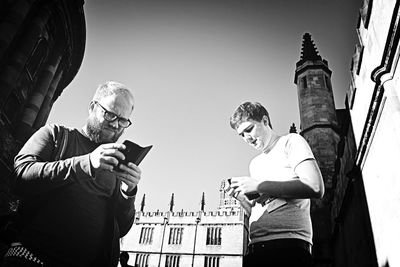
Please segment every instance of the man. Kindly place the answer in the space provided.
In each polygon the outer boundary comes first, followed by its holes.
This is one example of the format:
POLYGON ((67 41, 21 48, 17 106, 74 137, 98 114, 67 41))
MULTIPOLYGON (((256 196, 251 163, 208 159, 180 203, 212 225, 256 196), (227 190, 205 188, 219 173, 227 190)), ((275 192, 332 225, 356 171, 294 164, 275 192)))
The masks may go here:
POLYGON ((312 262, 311 254, 312 234, 312 228, 310 214, 310 198, 321 198, 324 193, 324 186, 321 174, 318 166, 309 146, 302 136, 295 134, 279 135, 273 131, 269 115, 266 109, 260 104, 256 102, 245 102, 238 107, 230 118, 230 125, 247 143, 261 153, 252 160, 249 167, 250 176, 230 178, 230 184, 226 188, 230 195, 236 197, 250 216, 250 241, 247 254, 244 260, 244 266, 298 266, 311 266, 312 262))
POLYGON ((130 117, 134 108, 134 97, 125 85, 115 82, 107 82, 99 86, 89 106, 89 115, 86 123, 82 129, 73 129, 55 125, 47 125, 38 130, 27 142, 15 158, 15 192, 22 197, 20 234, 4 257, 3 266, 117 266, 119 257, 119 239, 129 231, 134 219, 134 202, 138 183, 141 177, 141 170, 130 161, 126 166, 118 162, 124 159, 123 151, 126 145, 116 143, 126 128, 131 125, 130 117), (64 147, 56 143, 57 139, 66 128, 64 140, 68 140, 64 147), (55 160, 53 154, 61 149, 64 150, 61 160, 55 160), (117 165, 121 170, 116 170, 117 165))
POLYGON ((121 251, 120 258, 120 267, 133 267, 133 266, 128 264, 129 258, 129 253, 125 251, 123 251, 122 253, 121 251))

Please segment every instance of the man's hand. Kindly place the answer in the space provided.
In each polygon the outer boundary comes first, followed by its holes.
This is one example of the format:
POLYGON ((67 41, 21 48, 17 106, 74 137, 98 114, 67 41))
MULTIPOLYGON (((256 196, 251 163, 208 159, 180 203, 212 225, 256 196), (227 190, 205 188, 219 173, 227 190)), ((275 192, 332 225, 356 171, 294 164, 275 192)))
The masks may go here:
POLYGON ((251 208, 255 205, 255 201, 251 201, 245 196, 243 192, 239 191, 235 185, 232 185, 232 181, 235 181, 236 179, 243 178, 241 177, 235 177, 230 179, 230 183, 228 182, 225 183, 224 190, 230 196, 235 198, 239 201, 241 206, 243 207, 247 214, 248 215, 250 216, 251 212, 251 208))
POLYGON ((125 149, 125 145, 116 143, 111 143, 107 144, 103 144, 98 147, 89 155, 91 166, 94 170, 94 171, 103 170, 113 171, 115 166, 119 165, 119 161, 125 159, 125 155, 120 151, 125 149))
POLYGON ((119 166, 121 171, 114 171, 114 174, 115 172, 117 178, 127 185, 127 189, 125 190, 128 194, 130 192, 136 187, 140 180, 141 176, 141 171, 139 167, 130 161, 127 165, 121 164, 119 166))
POLYGON ((251 194, 258 193, 257 189, 259 184, 259 181, 247 176, 244 176, 240 177, 232 177, 230 186, 233 190, 233 193, 232 191, 234 197, 246 194, 251 194))
POLYGON ((128 193, 132 191, 137 185, 141 177, 141 172, 140 168, 136 165, 130 162, 126 165, 122 164, 119 164, 119 161, 124 160, 125 157, 122 151, 126 148, 124 144, 112 143, 101 145, 93 151, 90 155, 90 161, 92 168, 96 171, 104 170, 114 172, 117 178, 123 182, 127 185, 127 189, 125 191, 128 193), (120 171, 116 171, 115 167, 119 165, 120 171))

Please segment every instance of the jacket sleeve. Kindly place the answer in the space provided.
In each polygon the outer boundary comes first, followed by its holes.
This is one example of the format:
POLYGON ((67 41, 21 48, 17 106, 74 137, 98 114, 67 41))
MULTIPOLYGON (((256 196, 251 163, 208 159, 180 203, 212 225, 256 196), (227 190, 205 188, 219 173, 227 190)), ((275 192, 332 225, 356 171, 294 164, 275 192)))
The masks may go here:
POLYGON ((53 125, 45 125, 32 135, 32 136, 25 144, 15 158, 14 163, 14 190, 16 194, 24 197, 28 196, 32 196, 48 192, 67 185, 74 182, 78 179, 91 179, 89 154, 77 156, 56 161, 54 161, 55 145, 57 133, 57 128, 53 125))
POLYGON ((126 235, 132 226, 133 223, 135 218, 135 208, 134 204, 136 196, 137 188, 136 186, 133 196, 128 197, 128 198, 121 193, 121 190, 118 190, 118 197, 116 205, 116 219, 118 224, 120 237, 122 237, 126 235))

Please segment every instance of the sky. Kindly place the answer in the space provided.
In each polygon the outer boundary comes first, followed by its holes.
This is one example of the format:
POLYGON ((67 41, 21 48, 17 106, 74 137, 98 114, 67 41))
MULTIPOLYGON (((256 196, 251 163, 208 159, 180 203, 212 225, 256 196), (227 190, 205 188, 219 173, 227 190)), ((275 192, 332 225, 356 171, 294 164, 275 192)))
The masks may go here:
POLYGON ((327 60, 332 71, 332 82, 336 107, 343 108, 346 94, 350 81, 350 64, 357 38, 356 28, 361 0, 173 0, 86 0, 84 6, 86 25, 86 45, 84 58, 78 74, 65 89, 54 105, 47 122, 80 128, 86 121, 89 103, 98 85, 108 80, 118 81, 131 88, 135 97, 135 109, 131 118, 133 125, 125 131, 119 142, 129 139, 143 146, 153 145, 152 149, 140 165, 142 175, 136 200, 138 210, 144 193, 146 196, 145 211, 168 211, 172 192, 175 200, 174 211, 196 211, 200 209, 201 195, 205 193, 205 211, 217 210, 219 203, 220 187, 222 180, 230 177, 248 175, 248 163, 259 153, 246 144, 229 126, 229 118, 237 106, 246 101, 258 101, 266 107, 270 114, 274 131, 283 134, 288 133, 291 124, 295 123, 299 131, 299 112, 296 86, 294 82, 295 64, 300 58, 303 33, 310 33, 320 55, 327 60))

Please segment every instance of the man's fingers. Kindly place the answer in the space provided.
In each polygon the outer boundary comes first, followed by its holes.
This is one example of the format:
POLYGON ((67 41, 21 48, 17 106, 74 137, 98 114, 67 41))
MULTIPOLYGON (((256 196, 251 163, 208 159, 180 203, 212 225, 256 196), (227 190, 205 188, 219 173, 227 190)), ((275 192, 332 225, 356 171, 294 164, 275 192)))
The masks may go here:
POLYGON ((102 147, 98 154, 100 158, 113 157, 117 159, 118 160, 124 160, 125 158, 125 157, 122 151, 116 148, 112 147, 106 148, 107 147, 102 147))
POLYGON ((134 164, 129 162, 127 165, 121 164, 119 166, 121 170, 128 173, 133 176, 140 176, 141 172, 140 168, 134 164))
POLYGON ((126 148, 124 144, 114 143, 106 143, 108 144, 104 144, 103 143, 102 148, 107 149, 120 149, 124 150, 126 148))
POLYGON ((109 165, 113 167, 113 166, 117 166, 119 162, 115 157, 109 156, 105 156, 100 159, 100 164, 103 165, 109 165))
POLYGON ((127 167, 132 169, 139 173, 141 172, 140 168, 138 166, 131 162, 128 162, 127 167))
POLYGON ((138 177, 133 177, 131 176, 127 177, 129 176, 122 174, 118 174, 120 175, 116 175, 116 178, 128 184, 137 185, 140 180, 140 178, 138 177))

